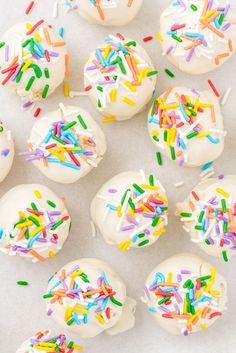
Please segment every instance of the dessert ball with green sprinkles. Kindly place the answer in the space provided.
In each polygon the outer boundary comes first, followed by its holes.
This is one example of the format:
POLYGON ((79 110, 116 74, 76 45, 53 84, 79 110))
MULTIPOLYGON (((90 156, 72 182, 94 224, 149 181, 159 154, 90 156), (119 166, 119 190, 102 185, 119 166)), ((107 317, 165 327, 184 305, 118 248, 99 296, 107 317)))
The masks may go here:
POLYGON ((147 278, 144 288, 144 296, 141 300, 148 305, 148 311, 157 323, 165 330, 172 334, 187 336, 198 332, 205 331, 218 320, 226 309, 227 297, 227 285, 223 277, 217 272, 215 267, 205 262, 205 260, 196 255, 188 253, 179 254, 167 259, 156 267, 147 278))
POLYGON ((100 163, 106 150, 106 142, 104 134, 100 127, 93 119, 88 112, 79 107, 71 106, 65 106, 60 102, 60 109, 49 113, 36 121, 31 131, 30 137, 28 141, 28 152, 19 153, 35 165, 45 176, 54 181, 62 183, 71 183, 75 182, 87 174, 100 163))
POLYGON ((83 347, 78 345, 74 342, 68 339, 65 334, 51 335, 49 331, 46 330, 42 332, 38 332, 23 343, 18 349, 15 353, 49 353, 49 352, 53 353, 57 352, 66 353, 76 353, 84 349, 83 347))
POLYGON ((221 0, 217 1, 211 0, 200 0, 196 1, 182 0, 173 0, 166 10, 162 13, 160 21, 160 32, 159 36, 163 49, 163 53, 169 60, 173 64, 181 70, 188 73, 196 75, 210 72, 226 62, 232 56, 235 51, 236 45, 236 17, 233 13, 230 1, 226 0, 221 0))
POLYGON ((108 244, 116 246, 124 252, 131 248, 141 248, 149 246, 158 240, 161 234, 165 233, 168 222, 168 202, 165 191, 159 180, 153 175, 147 176, 142 170, 138 172, 125 172, 117 175, 104 184, 97 193, 92 202, 91 207, 91 216, 93 221, 108 244))
POLYGON ((142 5, 143 0, 101 0, 64 0, 68 12, 76 11, 85 19, 90 23, 95 24, 99 24, 105 26, 122 26, 127 24, 135 18, 139 11, 142 5))
POLYGON ((126 120, 131 118, 138 113, 143 110, 152 97, 155 90, 157 71, 154 67, 146 51, 135 41, 129 39, 118 33, 116 36, 111 35, 106 38, 104 44, 96 48, 94 52, 89 57, 84 69, 84 74, 85 90, 93 103, 100 113, 106 117, 108 121, 121 120, 126 120))
POLYGON ((181 166, 195 167, 204 165, 217 159, 223 151, 224 147, 224 140, 226 133, 224 130, 223 119, 219 103, 213 92, 209 91, 200 91, 183 87, 171 87, 166 92, 156 99, 155 99, 148 116, 148 127, 150 136, 153 142, 158 149, 158 155, 160 160, 162 154, 175 161, 181 166))
POLYGON ((63 81, 68 71, 68 58, 67 49, 65 43, 52 27, 44 22, 44 20, 40 20, 34 23, 28 22, 19 23, 10 28, 0 39, 0 78, 2 86, 7 86, 15 94, 21 97, 25 107, 30 106, 35 101, 44 99, 52 93, 63 81))
POLYGON ((61 249, 68 235, 70 227, 71 220, 65 205, 64 199, 60 198, 48 188, 42 185, 32 184, 25 184, 16 186, 6 193, 0 200, 0 251, 11 256, 17 255, 33 262, 42 262, 47 258, 54 258, 56 253, 61 249))
POLYGON ((7 129, 7 128, 0 119, 0 183, 5 179, 9 172, 12 166, 15 152, 14 146, 14 142, 11 131, 7 129))
POLYGON ((136 302, 127 296, 126 287, 123 281, 111 267, 106 263, 100 260, 92 258, 85 258, 69 263, 57 272, 49 279, 47 292, 43 296, 47 304, 47 315, 52 317, 56 322, 66 329, 84 338, 94 337, 105 331, 108 335, 114 335, 130 329, 134 326, 134 314, 136 302))
POLYGON ((192 241, 200 246, 207 254, 214 256, 220 256, 228 263, 230 256, 236 254, 236 175, 227 175, 229 176, 220 175, 219 178, 214 178, 205 180, 198 184, 188 196, 183 203, 177 204, 177 211, 184 226, 183 227, 189 234, 192 241))

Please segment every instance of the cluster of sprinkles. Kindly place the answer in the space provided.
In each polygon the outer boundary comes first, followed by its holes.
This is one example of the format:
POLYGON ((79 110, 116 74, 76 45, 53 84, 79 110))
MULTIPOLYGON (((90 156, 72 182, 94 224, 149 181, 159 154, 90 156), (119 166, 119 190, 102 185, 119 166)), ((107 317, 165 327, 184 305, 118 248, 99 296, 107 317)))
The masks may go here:
POLYGON ((207 322, 222 315, 222 311, 220 308, 220 302, 223 294, 220 291, 213 289, 215 282, 216 271, 213 266, 211 273, 202 276, 198 273, 193 273, 187 269, 182 269, 176 274, 171 272, 166 275, 160 272, 157 272, 153 281, 150 285, 144 287, 145 294, 149 302, 151 303, 148 310, 152 313, 160 313, 161 316, 167 320, 173 319, 179 321, 181 328, 181 332, 186 336, 192 333, 196 328, 200 328, 205 331, 208 325, 207 322), (156 305, 151 306, 154 302, 156 305))
MULTIPOLYGON (((236 210, 236 201, 232 195, 220 187, 217 187, 214 194, 208 200, 202 200, 195 191, 192 191, 188 200, 189 206, 192 212, 183 212, 180 214, 182 221, 186 223, 191 222, 195 222, 196 224, 194 228, 197 233, 197 238, 192 241, 199 243, 204 243, 210 247, 220 247, 223 258, 227 263, 229 259, 229 252, 236 251, 236 228, 235 224, 236 210)), ((222 175, 221 179, 224 178, 222 175)))
MULTIPOLYGON (((95 7, 97 11, 99 18, 101 21, 105 21, 105 18, 104 9, 112 9, 116 10, 117 8, 117 1, 115 0, 86 0, 86 1, 95 7)), ((75 5, 74 0, 65 0, 65 4, 67 8, 68 12, 69 11, 77 10, 79 7, 80 6, 76 4, 75 5)), ((128 8, 131 7, 134 1, 135 0, 127 0, 127 6, 128 8)))
MULTIPOLYGON (((48 209, 47 209, 41 205, 40 200, 42 196, 39 190, 35 190, 34 195, 36 198, 36 202, 32 201, 30 205, 24 210, 18 210, 19 217, 17 221, 6 229, 0 228, 0 242, 3 247, 3 251, 9 252, 15 255, 16 254, 33 257, 34 261, 39 261, 43 262, 45 258, 42 254, 48 249, 49 244, 53 244, 57 247, 60 247, 58 231, 66 222, 70 222, 70 216, 63 216, 61 212, 57 209, 57 205, 51 200, 47 200, 48 209)), ((55 254, 52 250, 49 250, 48 255, 50 258, 54 258, 55 254)))
MULTIPOLYGON (((173 90, 173 88, 169 88, 164 95, 158 98, 154 101, 148 121, 149 124, 156 125, 157 129, 153 128, 152 135, 153 140, 162 150, 166 146, 169 150, 170 156, 172 160, 178 160, 181 166, 188 162, 188 143, 190 143, 192 139, 196 139, 200 143, 203 138, 208 140, 213 144, 219 144, 221 140, 221 136, 224 136, 225 132, 214 128, 205 131, 202 125, 204 123, 205 111, 210 110, 212 123, 215 124, 216 120, 214 105, 203 100, 200 93, 196 89, 192 89, 190 96, 176 92, 173 102, 169 97, 173 90)), ((161 153, 158 151, 157 156, 158 165, 162 165, 161 153)))
POLYGON ((96 152, 97 146, 96 142, 94 139, 94 134, 90 127, 88 127, 81 114, 76 114, 77 111, 64 111, 63 118, 51 124, 50 128, 43 134, 34 127, 33 129, 39 136, 38 140, 33 144, 29 141, 29 151, 20 153, 21 156, 27 157, 27 161, 34 161, 39 160, 43 161, 45 167, 49 167, 52 164, 59 164, 64 167, 77 170, 81 170, 81 165, 80 161, 81 159, 91 166, 97 167, 96 159, 98 156, 96 152), (76 115, 75 119, 70 119, 70 122, 65 119, 72 115, 76 115))
POLYGON ((97 98, 97 105, 99 109, 103 110, 107 104, 114 103, 117 101, 117 94, 120 85, 124 87, 128 94, 121 97, 121 102, 126 105, 135 106, 136 102, 131 98, 137 96, 137 87, 142 85, 143 80, 150 79, 158 73, 157 70, 153 71, 151 67, 140 57, 136 41, 126 41, 122 35, 118 33, 116 37, 111 35, 106 40, 106 45, 103 47, 97 48, 94 55, 90 59, 85 68, 85 77, 90 84, 85 88, 86 92, 93 88, 96 90, 97 98))
MULTIPOLYGON (((6 147, 1 150, 0 151, 0 157, 5 157, 5 158, 9 156, 10 150, 8 147, 6 147)), ((1 121, 0 122, 0 140, 1 138, 1 134, 5 132, 5 130, 6 130, 1 121)), ((13 140, 12 139, 11 131, 7 130, 7 141, 13 140)))
POLYGON ((48 330, 45 331, 36 333, 34 337, 30 338, 25 345, 20 348, 17 352, 18 353, 39 353, 43 352, 48 353, 54 353, 58 352, 65 353, 72 353, 74 352, 83 350, 83 347, 76 344, 72 341, 68 341, 66 336, 63 334, 56 335, 51 337, 48 330))
POLYGON ((107 280, 105 272, 101 272, 95 281, 91 282, 89 277, 79 265, 77 265, 69 271, 63 270, 58 274, 53 275, 49 280, 49 286, 51 281, 56 282, 43 297, 44 299, 48 300, 48 309, 47 313, 49 316, 53 314, 53 304, 57 302, 65 307, 64 316, 64 321, 68 326, 75 325, 88 325, 94 317, 97 323, 103 325, 109 322, 114 315, 115 311, 114 307, 121 307, 124 305, 115 298, 116 293, 107 280))
MULTIPOLYGON (((18 40, 11 44, 4 42, 0 42, 0 47, 4 52, 5 62, 2 68, 1 73, 4 77, 1 83, 3 85, 13 82, 20 85, 23 76, 27 74, 29 77, 28 81, 25 86, 23 96, 27 97, 29 91, 34 89, 35 82, 39 80, 50 79, 50 66, 56 62, 61 55, 56 49, 65 45, 65 41, 53 42, 50 36, 49 26, 44 25, 44 20, 40 20, 33 25, 26 23, 26 28, 25 37, 18 40)), ((46 83, 43 88, 39 98, 45 99, 47 96, 50 89, 49 83, 46 83)), ((24 103, 23 108, 28 108, 33 104, 32 100, 24 103)), ((67 74, 68 60, 68 56, 66 53, 65 58, 65 71, 67 74)))
MULTIPOLYGON (((165 192, 162 186, 153 175, 150 175, 148 183, 144 174, 141 170, 143 182, 138 184, 134 183, 125 189, 120 198, 119 190, 113 188, 107 189, 107 197, 105 197, 106 207, 103 219, 104 223, 109 216, 115 214, 117 221, 116 231, 121 233, 126 239, 117 246, 124 252, 134 245, 142 247, 147 245, 166 231, 164 227, 168 224, 168 202, 164 194, 165 192)), ((104 199, 103 195, 97 195, 97 198, 101 198, 104 199)))
POLYGON ((168 30, 167 35, 171 37, 173 42, 167 49, 165 53, 166 55, 185 56, 186 62, 190 62, 194 56, 202 56, 214 60, 215 65, 219 65, 221 61, 230 56, 234 50, 232 40, 233 39, 227 38, 227 32, 232 24, 227 18, 230 9, 230 5, 227 1, 225 6, 218 5, 218 2, 211 0, 205 0, 198 3, 197 5, 193 4, 187 0, 178 0, 172 2, 172 8, 165 13, 165 17, 174 16, 174 22, 168 30), (219 53, 215 53, 212 43, 215 38, 221 43, 225 44, 226 50, 219 53))

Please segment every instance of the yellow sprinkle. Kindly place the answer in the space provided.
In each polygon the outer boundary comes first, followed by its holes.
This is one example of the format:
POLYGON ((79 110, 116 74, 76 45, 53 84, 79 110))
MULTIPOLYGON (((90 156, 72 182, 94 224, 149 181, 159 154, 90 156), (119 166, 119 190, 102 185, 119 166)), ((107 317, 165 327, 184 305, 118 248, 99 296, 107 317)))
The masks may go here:
POLYGON ((39 199, 43 197, 42 196, 41 193, 37 190, 34 191, 35 196, 39 199))
POLYGON ((183 313, 186 313, 187 311, 187 302, 185 298, 184 301, 183 313))
POLYGON ((28 30, 32 29, 32 25, 28 22, 26 23, 26 27, 28 30))
POLYGON ((31 232, 30 232, 29 236, 32 237, 39 233, 41 231, 45 228, 43 224, 42 226, 40 226, 36 228, 31 232))
POLYGON ((122 242, 118 245, 118 248, 125 252, 128 250, 131 243, 131 242, 130 238, 129 240, 122 242))
POLYGON ((64 83, 63 89, 64 95, 65 97, 69 97, 70 87, 69 88, 69 83, 70 82, 66 81, 64 83))
POLYGON ((168 275, 167 279, 167 283, 171 283, 172 281, 173 275, 174 274, 170 272, 168 275))
POLYGON ((153 131, 152 132, 152 136, 157 136, 161 133, 159 131, 155 130, 153 131))
POLYGON ((106 60, 109 54, 111 46, 110 44, 107 44, 104 54, 103 58, 104 56, 104 60, 106 60))
POLYGON ((157 31, 156 36, 160 42, 163 42, 164 41, 163 37, 159 31, 158 33, 157 31))
POLYGON ((84 308, 77 305, 74 307, 74 311, 76 311, 84 314, 88 314, 89 311, 85 309, 84 308))
POLYGON ((30 59, 26 61, 24 65, 21 69, 21 72, 25 72, 29 67, 32 63, 33 61, 34 60, 30 59))
POLYGON ((175 109, 179 107, 179 104, 178 104, 172 103, 174 104, 170 104, 164 105, 162 106, 162 110, 166 110, 175 109))
POLYGON ((200 133, 195 137, 197 138, 201 138, 206 137, 210 135, 210 132, 202 132, 204 133, 200 133))
POLYGON ((56 344, 55 343, 45 342, 39 342, 38 346, 39 344, 39 346, 44 347, 55 348, 56 346, 56 344))
POLYGON ((97 319, 101 324, 105 324, 105 320, 104 319, 101 315, 102 314, 96 314, 95 316, 97 319))
POLYGON ((124 81, 124 83, 132 92, 136 92, 137 91, 135 87, 128 81, 126 81, 128 80, 124 81))
POLYGON ((146 184, 141 184, 141 187, 144 189, 152 190, 157 191, 158 190, 158 186, 153 186, 146 184))
POLYGON ((165 228, 161 228, 158 230, 153 232, 153 236, 156 236, 157 237, 166 232, 166 229, 165 228))
POLYGON ((206 324, 202 323, 201 322, 200 326, 204 332, 205 330, 206 332, 207 328, 206 324))
POLYGON ((158 196, 160 200, 161 200, 166 204, 168 204, 168 201, 163 195, 159 194, 158 196))
POLYGON ((53 251, 49 251, 49 253, 48 254, 51 259, 55 258, 55 253, 53 251))
POLYGON ((75 343, 73 346, 73 348, 76 350, 83 350, 84 348, 84 347, 76 345, 75 343))
POLYGON ((101 120, 103 123, 107 123, 116 121, 116 117, 114 116, 110 116, 112 117, 109 117, 101 119, 101 120))
POLYGON ((81 270, 77 270, 79 271, 76 271, 69 275, 70 278, 74 278, 81 275, 83 272, 81 270))
POLYGON ((212 104, 199 104, 199 107, 204 108, 212 108, 212 104))
POLYGON ((22 57, 24 57, 32 53, 28 52, 23 52, 22 55, 22 57))
POLYGON ((120 205, 118 206, 117 207, 117 214, 120 219, 122 217, 121 206, 120 205))
POLYGON ((65 161, 65 157, 61 154, 53 149, 49 149, 48 151, 55 156, 61 161, 64 162, 65 161))
POLYGON ((68 320, 72 315, 72 311, 73 311, 71 307, 67 307, 65 310, 64 319, 64 321, 68 321, 68 320))
POLYGON ((122 97, 122 101, 127 104, 131 106, 135 106, 136 104, 136 103, 127 97, 122 97))
POLYGON ((230 194, 226 192, 220 188, 216 188, 216 192, 227 198, 229 198, 230 194))
POLYGON ((197 96, 194 106, 194 112, 197 112, 199 107, 199 102, 200 102, 198 97, 197 96))
POLYGON ((134 210, 130 209, 128 211, 130 216, 133 218, 135 218, 135 215, 134 210))
POLYGON ((216 13, 216 9, 213 9, 209 11, 206 15, 201 18, 204 20, 205 20, 212 16, 212 15, 216 13))
POLYGON ((204 310, 200 310, 198 311, 192 316, 188 319, 188 323, 192 323, 196 317, 197 317, 202 314, 202 311, 204 310))
POLYGON ((62 148, 63 148, 64 151, 72 151, 77 150, 77 151, 82 149, 82 148, 78 146, 76 147, 69 147, 65 148, 60 145, 58 145, 59 149, 62 148))
POLYGON ((116 101, 117 91, 116 89, 112 89, 111 93, 110 94, 111 102, 115 102, 116 101))
POLYGON ((42 40, 42 37, 40 36, 38 32, 37 31, 34 35, 34 38, 39 42, 43 41, 42 40))
POLYGON ((27 218, 26 214, 24 212, 20 211, 18 213, 21 218, 27 218))
POLYGON ((213 296, 217 296, 221 295, 221 292, 219 291, 210 291, 210 294, 213 296))
MULTIPOLYGON (((32 346, 37 350, 45 351, 45 347, 36 346, 32 346)), ((47 352, 52 352, 56 350, 53 348, 47 348, 47 352)))
POLYGON ((33 222, 31 221, 27 221, 23 223, 21 223, 16 225, 16 228, 21 228, 28 227, 33 225, 33 222))

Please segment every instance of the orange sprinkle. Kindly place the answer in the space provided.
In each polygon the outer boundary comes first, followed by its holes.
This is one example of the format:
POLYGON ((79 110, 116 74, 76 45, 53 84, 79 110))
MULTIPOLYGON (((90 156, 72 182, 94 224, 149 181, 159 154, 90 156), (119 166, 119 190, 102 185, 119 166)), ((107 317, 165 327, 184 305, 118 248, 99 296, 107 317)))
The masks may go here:
POLYGON ((227 53, 224 53, 220 54, 215 57, 215 64, 218 65, 220 64, 221 59, 223 59, 227 57, 229 57, 230 54, 226 52, 227 53))
POLYGON ((30 253, 41 262, 44 262, 45 260, 46 259, 33 249, 30 249, 29 252, 30 253))
POLYGON ((221 38, 225 38, 224 34, 216 29, 211 25, 205 21, 201 19, 200 18, 200 22, 207 27, 214 33, 221 38))
POLYGON ((69 58, 68 54, 65 54, 65 77, 68 78, 69 76, 69 58))
POLYGON ((230 38, 228 43, 230 52, 233 52, 234 48, 233 47, 233 43, 231 39, 230 38))
POLYGON ((46 41, 48 45, 51 45, 51 40, 49 32, 47 28, 44 28, 43 30, 46 41))

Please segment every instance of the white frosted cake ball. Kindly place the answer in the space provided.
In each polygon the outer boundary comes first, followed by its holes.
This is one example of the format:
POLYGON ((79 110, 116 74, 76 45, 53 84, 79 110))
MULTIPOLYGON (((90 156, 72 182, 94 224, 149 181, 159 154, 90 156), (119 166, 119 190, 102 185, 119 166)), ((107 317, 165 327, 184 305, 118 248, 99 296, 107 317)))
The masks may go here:
POLYGON ((182 166, 195 167, 204 165, 217 159, 223 151, 224 147, 224 140, 226 133, 224 130, 223 118, 218 100, 212 91, 205 91, 201 92, 193 89, 182 87, 170 88, 163 94, 155 100, 152 107, 149 112, 148 121, 148 126, 150 137, 160 153, 168 157, 182 166))
POLYGON ((9 172, 12 166, 15 152, 14 146, 14 142, 11 131, 7 129, 7 127, 0 120, 0 182, 1 182, 5 179, 9 172))
POLYGON ((236 228, 235 224, 236 210, 236 175, 231 175, 225 176, 221 175, 218 179, 216 178, 208 179, 199 183, 188 196, 183 203, 177 204, 177 210, 184 225, 184 229, 188 232, 192 241, 197 244, 208 254, 214 256, 221 256, 226 262, 229 260, 230 256, 236 254, 236 228))
POLYGON ((106 26, 122 26, 127 24, 135 18, 139 11, 143 3, 143 0, 86 0, 73 0, 69 1, 64 1, 68 11, 76 10, 80 15, 90 23, 94 24, 98 24, 106 26))
POLYGON ((85 90, 92 102, 101 114, 114 120, 126 120, 131 118, 138 113, 143 110, 151 99, 155 90, 157 72, 154 67, 147 53, 136 41, 126 38, 119 34, 115 36, 110 35, 101 46, 97 47, 93 53, 89 57, 84 69, 84 76, 85 90))
POLYGON ((182 334, 186 336, 200 331, 204 331, 211 326, 222 316, 223 312, 226 308, 227 298, 227 286, 223 277, 217 272, 215 268, 196 255, 184 253, 176 255, 164 261, 155 268, 148 277, 144 289, 144 296, 143 301, 147 304, 149 312, 159 325, 171 334, 182 334))
POLYGON ((100 163, 106 151, 106 142, 104 134, 100 127, 90 115, 87 111, 79 107, 71 106, 65 106, 60 103, 60 109, 49 113, 36 121, 32 129, 28 143, 29 152, 24 152, 20 154, 26 157, 28 161, 32 161, 35 166, 46 176, 52 180, 61 183, 73 183, 86 175, 100 163))
POLYGON ((142 248, 151 245, 158 240, 161 234, 166 232, 166 227, 168 223, 168 203, 165 191, 160 182, 152 175, 146 176, 143 171, 138 172, 125 172, 117 175, 105 183, 96 194, 91 204, 91 216, 93 221, 108 244, 119 247, 121 250, 126 251, 130 248, 142 248))
POLYGON ((233 13, 231 7, 230 2, 226 0, 213 1, 209 0, 202 0, 196 1, 182 0, 177 2, 174 0, 161 15, 160 24, 160 30, 161 42, 163 49, 163 54, 166 55, 170 62, 181 70, 187 73, 196 75, 206 73, 215 69, 224 63, 230 58, 235 51, 236 45, 236 17, 233 13))
POLYGON ((1 215, 0 222, 0 251, 8 254, 12 256, 17 255, 33 262, 41 261, 42 263, 47 257, 53 258, 57 252, 61 249, 68 235, 70 227, 71 220, 63 200, 48 188, 42 185, 33 184, 17 185, 7 192, 0 200, 0 211, 1 215))
POLYGON ((55 91, 55 90, 63 81, 68 70, 67 66, 68 58, 67 50, 64 40, 55 32, 53 28, 45 23, 43 19, 35 23, 27 22, 20 23, 15 25, 6 32, 0 39, 0 80, 3 86, 7 86, 13 93, 21 97, 25 104, 45 98, 55 91))
POLYGON ((134 313, 136 302, 132 299, 127 297, 125 284, 122 280, 107 263, 97 259, 80 259, 66 265, 54 275, 50 278, 47 291, 44 297, 47 303, 47 314, 53 318, 60 325, 70 331, 84 338, 94 337, 103 332, 112 335, 123 332, 133 327, 134 323, 134 313))
POLYGON ((75 343, 67 338, 65 334, 52 335, 47 329, 43 332, 38 332, 23 343, 18 349, 15 353, 38 353, 59 352, 70 353, 80 351, 84 348, 79 346, 75 343))

